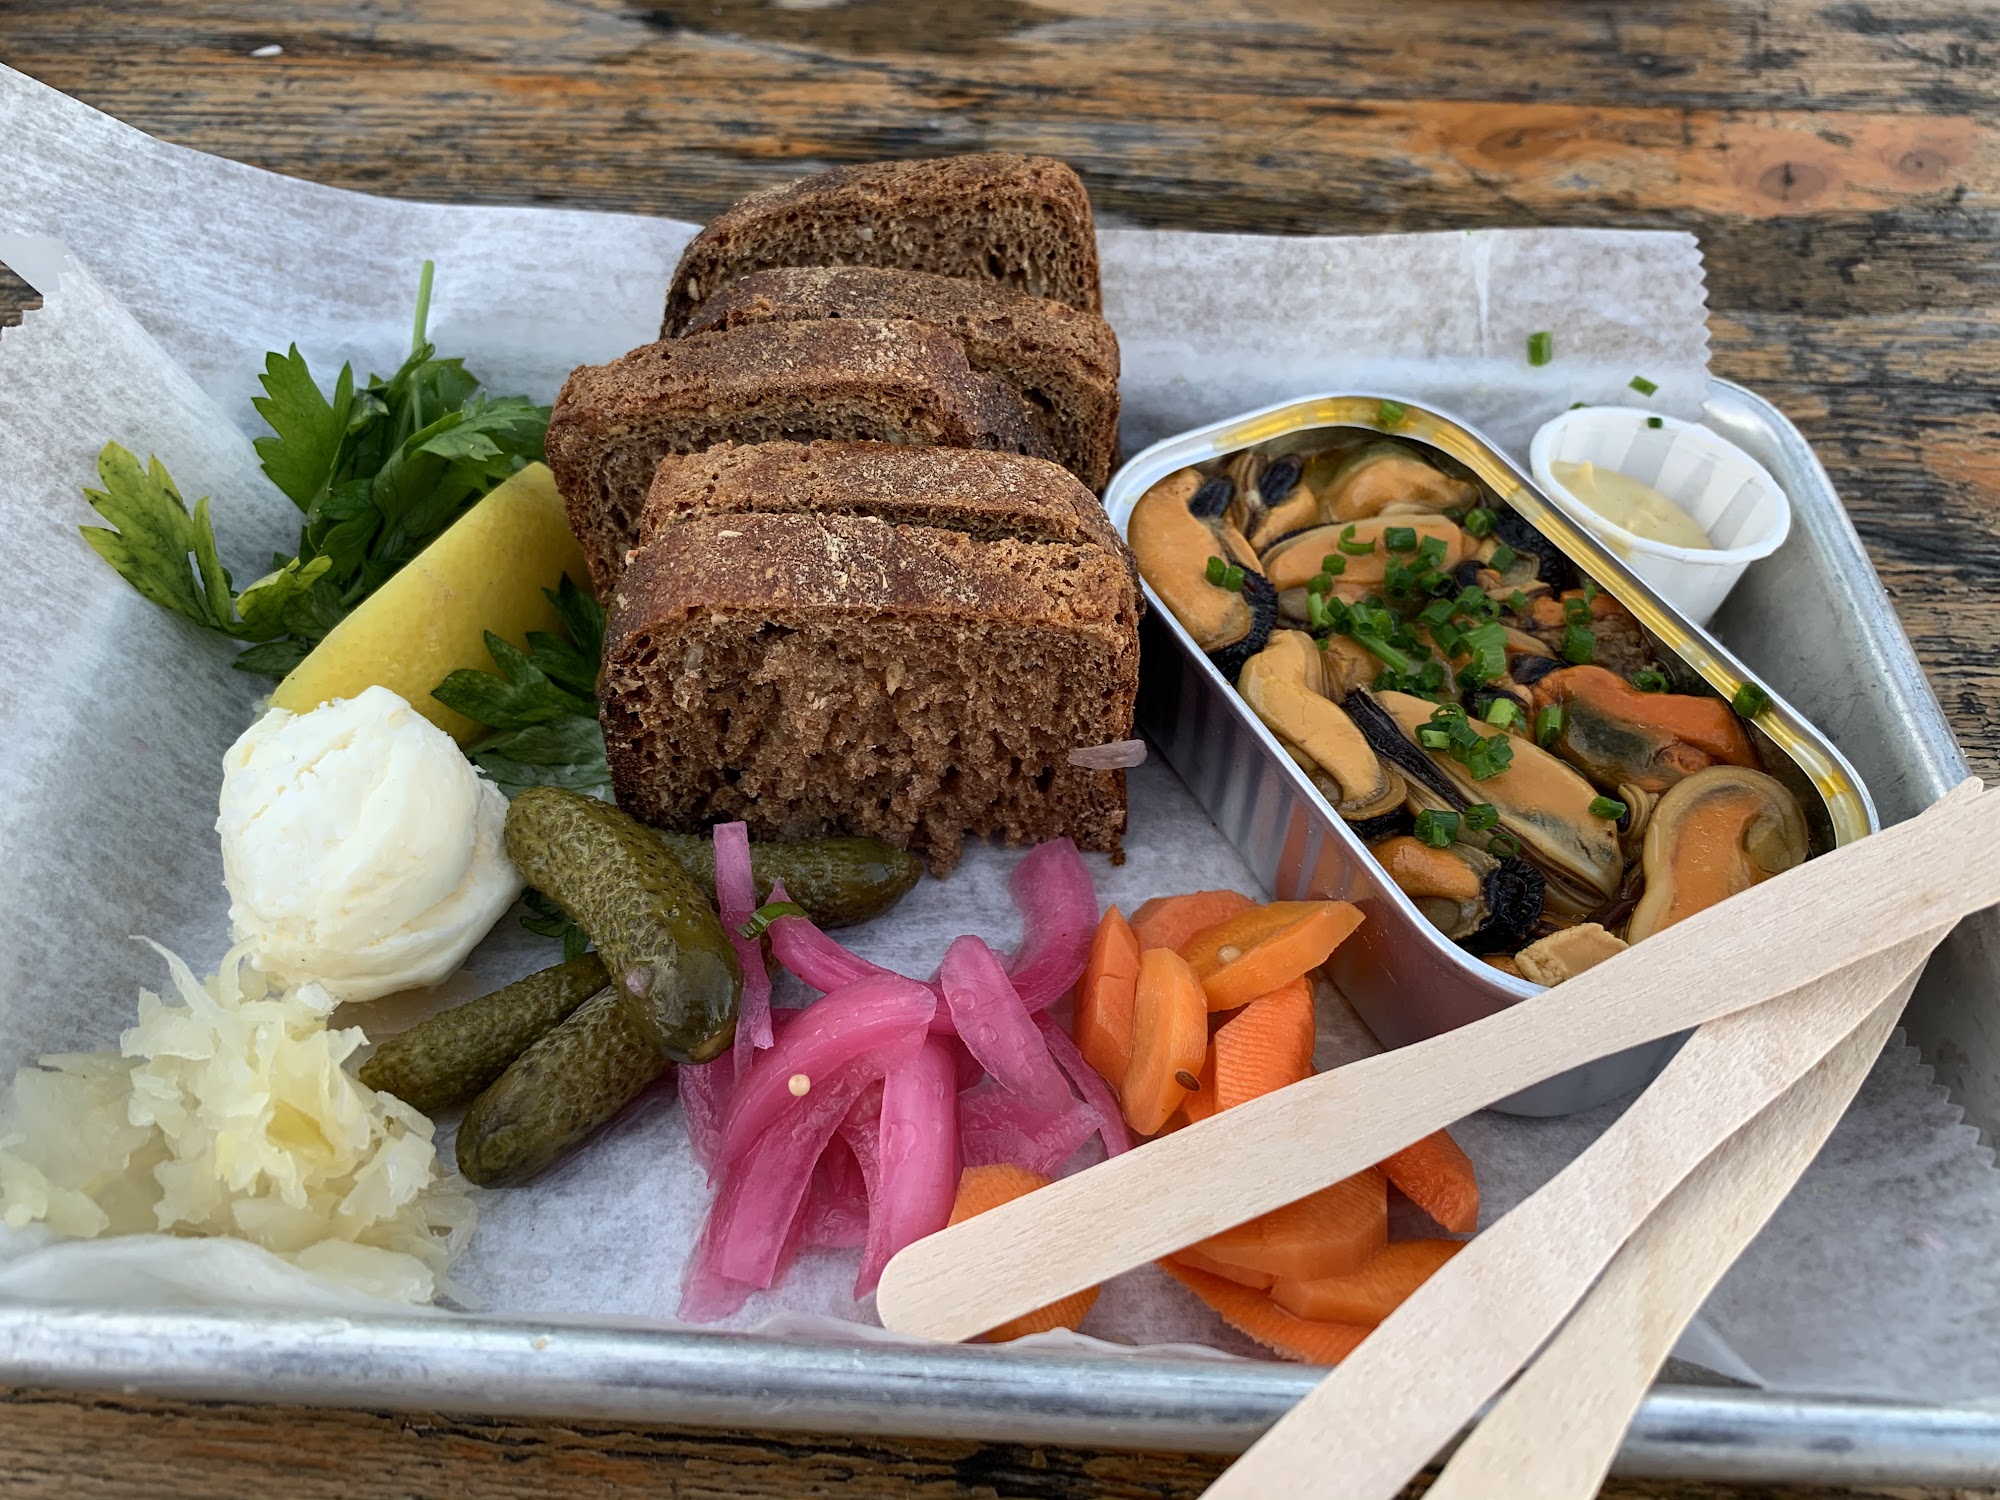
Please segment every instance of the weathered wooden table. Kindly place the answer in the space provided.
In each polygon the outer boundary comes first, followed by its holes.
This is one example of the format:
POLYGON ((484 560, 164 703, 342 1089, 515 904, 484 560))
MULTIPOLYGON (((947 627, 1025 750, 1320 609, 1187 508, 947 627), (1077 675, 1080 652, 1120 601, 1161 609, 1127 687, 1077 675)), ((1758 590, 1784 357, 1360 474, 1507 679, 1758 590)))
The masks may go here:
MULTIPOLYGON (((704 218, 746 190, 831 162, 981 149, 1027 149, 1063 156, 1086 177, 1102 223, 1283 233, 1545 224, 1689 228, 1708 256, 1715 369, 1776 399, 1817 446, 1854 515, 1977 772, 2000 772, 2000 347, 1993 316, 2000 301, 2000 18, 1978 0, 1687 0, 1638 7, 1605 0, 1125 0, 696 0, 647 6, 608 0, 275 0, 153 0, 143 7, 61 0, 0 0, 0 59, 164 138, 324 183, 422 199, 566 204, 704 218)), ((576 1497, 623 1492, 682 1496, 1195 1495, 1221 1461, 999 1447, 702 1434, 191 1404, 22 1391, 0 1400, 0 1492, 32 1496, 576 1497)), ((1703 1485, 1613 1485, 1607 1494, 1685 1499, 1734 1493, 1703 1485)), ((17 319, 27 289, 0 279, 0 322, 17 319)))

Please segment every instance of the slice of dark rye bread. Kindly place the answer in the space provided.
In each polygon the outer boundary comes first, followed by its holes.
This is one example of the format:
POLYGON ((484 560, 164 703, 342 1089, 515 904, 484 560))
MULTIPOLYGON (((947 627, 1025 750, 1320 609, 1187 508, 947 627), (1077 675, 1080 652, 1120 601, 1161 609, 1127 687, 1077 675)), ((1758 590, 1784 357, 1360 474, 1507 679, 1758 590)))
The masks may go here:
POLYGON ((751 194, 717 216, 687 245, 677 265, 666 302, 663 333, 680 334, 703 301, 749 272, 779 266, 869 265, 914 270, 993 282, 1094 313, 1101 311, 1098 253, 1088 194, 1072 168, 1051 158, 1000 153, 838 167, 751 194))
POLYGON ((1124 775, 1069 765, 1069 751, 1129 737, 1138 680, 1138 650, 1129 574, 1120 554, 1099 546, 993 539, 854 516, 738 514, 706 516, 670 526, 634 556, 609 604, 600 692, 608 756, 618 804, 649 824, 688 831, 743 818, 753 838, 792 839, 839 833, 880 836, 918 853, 939 876, 957 865, 965 834, 1023 844, 1068 835, 1082 848, 1118 854, 1126 812, 1124 775))
POLYGON ((1067 471, 1049 461, 1013 454, 864 442, 731 444, 661 460, 639 524, 641 548, 667 527, 706 516, 747 512, 867 515, 891 523, 959 531, 978 540, 1055 541, 1097 546, 1123 554, 1123 545, 1099 501, 1067 471))
POLYGON ((546 457, 601 595, 616 580, 624 555, 636 541, 639 514, 661 457, 729 441, 857 439, 1045 454, 1042 436, 1028 425, 1016 392, 996 378, 971 369, 957 340, 933 326, 909 321, 843 319, 819 322, 758 324, 646 345, 607 365, 580 367, 567 380, 555 404, 546 439, 546 457))
POLYGON ((1023 395, 1029 415, 1045 429, 1053 456, 1095 492, 1104 489, 1117 456, 1119 353, 1116 337, 1101 317, 1043 298, 1033 297, 990 283, 915 271, 861 266, 774 268, 750 273, 706 299, 688 326, 689 334, 765 321, 866 317, 904 318, 935 324, 959 339, 973 368, 1004 378, 1023 395))

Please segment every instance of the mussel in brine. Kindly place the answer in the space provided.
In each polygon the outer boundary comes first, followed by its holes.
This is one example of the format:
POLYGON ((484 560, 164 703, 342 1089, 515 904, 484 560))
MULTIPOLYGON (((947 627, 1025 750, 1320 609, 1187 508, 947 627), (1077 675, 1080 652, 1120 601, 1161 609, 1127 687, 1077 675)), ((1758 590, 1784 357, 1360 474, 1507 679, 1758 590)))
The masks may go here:
POLYGON ((1466 509, 1478 503, 1478 489, 1470 482, 1444 473, 1405 445, 1390 439, 1361 443, 1323 466, 1325 478, 1317 478, 1308 464, 1308 480, 1314 480, 1326 521, 1346 523, 1391 513, 1405 515, 1466 509))
POLYGON ((1598 665, 1568 666, 1542 675, 1531 687, 1532 704, 1538 710, 1555 704, 1560 710, 1554 720, 1559 726, 1552 748, 1600 786, 1632 785, 1657 794, 1696 771, 1721 763, 1754 768, 1758 764, 1746 730, 1729 705, 1718 698, 1663 692, 1643 692, 1626 679, 1598 665))
POLYGON ((1276 599, 1246 538, 1223 517, 1234 488, 1227 480, 1205 480, 1196 470, 1188 469, 1174 473, 1150 488, 1134 507, 1127 535, 1141 573, 1175 617, 1224 675, 1233 679, 1245 662, 1264 646, 1276 618, 1276 599))
POLYGON ((1635 942, 1803 862, 1809 855, 1808 831, 1798 801, 1779 781, 1762 771, 1736 766, 1717 766, 1694 773, 1668 790, 1653 807, 1643 844, 1644 888, 1627 926, 1627 941, 1635 942))
POLYGON ((1469 843, 1453 842, 1441 848, 1404 834, 1372 846, 1372 851, 1386 872, 1440 931, 1475 955, 1513 953, 1522 946, 1543 914, 1545 878, 1534 866, 1519 858, 1502 859, 1469 843))

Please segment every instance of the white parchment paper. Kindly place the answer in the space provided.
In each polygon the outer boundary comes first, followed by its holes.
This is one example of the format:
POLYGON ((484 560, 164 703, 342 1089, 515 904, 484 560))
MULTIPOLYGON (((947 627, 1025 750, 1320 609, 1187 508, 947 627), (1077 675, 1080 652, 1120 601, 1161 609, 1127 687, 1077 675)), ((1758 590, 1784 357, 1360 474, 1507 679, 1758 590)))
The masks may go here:
MULTIPOLYGON (((221 753, 249 718, 262 684, 227 667, 233 648, 143 602, 76 535, 95 454, 108 438, 165 460, 189 500, 210 493, 226 561, 245 578, 295 533, 296 515, 255 467, 251 397, 264 350, 296 342, 324 377, 348 359, 363 373, 392 367, 406 350, 417 263, 438 262, 431 336, 498 389, 549 398, 573 364, 610 358, 653 336, 671 264, 694 226, 633 216, 401 203, 326 189, 162 144, 1 68, 0 125, 11 173, 0 189, 0 254, 45 300, 0 346, 0 900, 0 1077, 43 1051, 111 1046, 158 965, 127 936, 141 931, 210 966, 227 941, 213 818, 221 753)), ((1126 451, 1193 424, 1312 390, 1373 389, 1435 401, 1519 451, 1538 422, 1574 401, 1629 400, 1632 375, 1657 381, 1660 411, 1697 416, 1707 367, 1700 259, 1689 236, 1608 231, 1513 231, 1350 240, 1104 232, 1105 305, 1123 343, 1126 451), (1525 339, 1551 330, 1557 358, 1531 370, 1525 339)), ((1953 1400, 2000 1398, 2000 1174, 1911 1052, 1894 1045, 1820 1162, 1721 1289, 1682 1352, 1724 1373, 1790 1388, 1953 1400)), ((665 1086, 584 1153, 531 1188, 480 1195, 483 1222, 458 1279, 493 1312, 667 1320, 705 1196, 665 1086)), ((1241 863, 1171 773, 1155 763, 1133 773, 1128 863, 1092 862, 1102 898, 1125 906, 1166 891, 1252 884, 1241 863)), ((868 956, 921 974, 960 931, 1013 942, 1007 851, 973 849, 950 882, 924 881, 893 915, 851 935, 868 956)), ((205 1249, 201 1266, 163 1269, 130 1247, 45 1247, 24 1235, 0 1270, 0 1297, 46 1297, 75 1283, 61 1268, 66 1248, 117 1298, 185 1301, 220 1283, 272 1301, 300 1295, 291 1276, 218 1274, 230 1252, 205 1249)), ((1489 1220, 1551 1176, 1619 1112, 1615 1105, 1558 1121, 1476 1116, 1458 1130, 1480 1168, 1489 1220)), ((1085 1330, 1117 1343, 1249 1347, 1149 1268, 1108 1286, 1085 1330)), ((364 1007, 355 1019, 378 1035, 548 961, 550 948, 507 920, 444 990, 364 1007)), ((785 1328, 801 1317, 855 1318, 852 1253, 814 1257, 739 1321, 785 1328)), ((1323 1008, 1322 1067, 1373 1044, 1331 995, 1323 1008)))

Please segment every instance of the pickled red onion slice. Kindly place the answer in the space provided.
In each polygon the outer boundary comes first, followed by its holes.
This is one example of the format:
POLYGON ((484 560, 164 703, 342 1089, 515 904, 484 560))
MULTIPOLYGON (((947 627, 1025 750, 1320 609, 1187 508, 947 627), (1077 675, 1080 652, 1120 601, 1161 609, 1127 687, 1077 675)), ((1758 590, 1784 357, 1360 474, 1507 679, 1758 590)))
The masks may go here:
POLYGON ((1085 1059, 1075 1042, 1064 1028, 1045 1012, 1034 1017, 1054 1059, 1081 1095, 1085 1105, 1095 1117, 1099 1133, 1108 1158, 1131 1149, 1132 1142, 1124 1121, 1119 1100, 1108 1084, 1085 1059))
POLYGON ((893 1043, 922 1037, 936 1006, 936 997, 927 986, 887 973, 845 985, 793 1016, 770 1048, 758 1053, 748 1072, 736 1080, 710 1175, 744 1158, 761 1136, 795 1108, 802 1096, 809 1099, 822 1080, 853 1060, 893 1043))
POLYGON ((1029 1012, 1041 1010, 1069 992, 1082 976, 1100 913, 1091 877, 1072 840, 1067 837, 1039 844, 1018 862, 1009 876, 1009 890, 1024 919, 1024 939, 1006 968, 1029 1012))
POLYGON ((869 1209, 868 1231, 855 1293, 858 1298, 872 1292, 888 1259, 912 1242, 944 1228, 949 1218, 960 1173, 957 1062, 949 1041, 932 1037, 905 1063, 885 1074, 878 1128, 878 1187, 869 1209))
POLYGON ((982 1066, 1004 1087, 1050 1114, 1067 1107, 1073 1095, 1028 1009, 996 954, 978 936, 966 935, 952 942, 940 967, 939 983, 960 1039, 982 1066))
POLYGON ((1044 1176, 1053 1176, 1099 1127, 1094 1111, 1073 1100, 1065 1109, 1053 1113, 1040 1110, 1002 1089, 983 1087, 966 1093, 959 1105, 962 1150, 966 1167, 995 1164, 1012 1164, 1044 1176))

